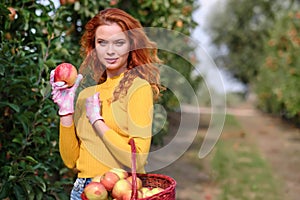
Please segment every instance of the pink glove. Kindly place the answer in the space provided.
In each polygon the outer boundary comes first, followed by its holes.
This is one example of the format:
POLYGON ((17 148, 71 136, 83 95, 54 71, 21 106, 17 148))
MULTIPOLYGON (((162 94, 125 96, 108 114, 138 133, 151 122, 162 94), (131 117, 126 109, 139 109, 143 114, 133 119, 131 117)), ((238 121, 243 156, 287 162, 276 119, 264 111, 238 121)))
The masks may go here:
POLYGON ((75 83, 72 87, 69 88, 64 82, 54 82, 54 70, 52 70, 50 74, 50 83, 52 87, 52 100, 58 105, 59 109, 58 114, 61 116, 74 113, 74 100, 76 89, 77 89, 82 78, 83 78, 81 74, 78 74, 75 83))
POLYGON ((101 108, 100 109, 99 93, 95 93, 94 95, 86 99, 86 116, 87 116, 89 120, 92 125, 98 120, 103 120, 103 118, 100 114, 101 108))

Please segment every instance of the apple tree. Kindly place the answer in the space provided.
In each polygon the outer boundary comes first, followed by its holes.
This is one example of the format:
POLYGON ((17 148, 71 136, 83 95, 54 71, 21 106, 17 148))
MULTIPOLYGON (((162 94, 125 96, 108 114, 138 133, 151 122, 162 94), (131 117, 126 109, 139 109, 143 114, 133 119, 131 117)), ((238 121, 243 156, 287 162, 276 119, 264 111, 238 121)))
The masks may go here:
POLYGON ((57 63, 70 57, 70 53, 62 47, 62 40, 61 33, 68 24, 63 25, 60 18, 70 13, 64 9, 56 10, 52 2, 46 5, 32 1, 10 1, 6 4, 0 3, 0 38, 1 42, 0 47, 0 74, 1 80, 0 85, 1 89, 0 102, 0 130, 1 134, 0 143, 0 200, 5 198, 16 199, 66 199, 67 195, 64 190, 64 186, 72 182, 72 177, 67 174, 71 173, 64 166, 60 158, 58 147, 58 140, 57 127, 58 121, 56 108, 49 97, 50 93, 50 88, 48 84, 49 75, 50 71, 57 63))
POLYGON ((262 57, 264 36, 265 38, 268 34, 269 28, 272 27, 275 17, 275 12, 281 9, 277 1, 267 0, 263 1, 259 0, 247 1, 232 0, 224 1, 219 0, 215 5, 216 9, 209 16, 207 26, 207 31, 210 35, 213 43, 219 48, 223 50, 222 53, 218 54, 215 60, 220 67, 223 67, 228 70, 237 78, 242 82, 248 84, 257 74, 258 68, 262 57), (217 8, 220 4, 223 8, 217 9, 217 8))
MULTIPOLYGON (((58 145, 58 128, 59 120, 57 114, 57 108, 50 98, 50 88, 48 83, 50 71, 62 62, 69 62, 78 67, 81 62, 79 41, 83 31, 85 23, 100 10, 109 7, 118 7, 127 11, 142 21, 144 26, 160 26, 164 28, 173 29, 189 35, 189 30, 195 26, 191 16, 195 6, 192 0, 185 1, 177 0, 152 1, 148 0, 143 1, 139 0, 107 0, 103 1, 93 0, 60 0, 60 6, 55 6, 53 1, 33 0, 3 0, 0 4, 0 121, 0 199, 68 199, 70 186, 73 182, 74 173, 65 167, 60 157, 58 145)), ((162 51, 161 58, 174 67, 173 63, 179 63, 184 66, 186 79, 193 81, 190 76, 193 69, 190 63, 179 56, 166 54, 162 51)), ((164 104, 168 103, 169 99, 163 99, 164 104)), ((192 83, 196 87, 197 83, 192 83)))
POLYGON ((278 115, 295 122, 296 124, 300 124, 300 96, 298 90, 300 70, 299 62, 300 63, 299 55, 300 39, 299 29, 300 31, 300 15, 299 11, 291 11, 293 10, 287 12, 277 20, 273 29, 270 34, 270 37, 266 38, 264 59, 260 68, 256 83, 255 85, 258 98, 258 105, 263 110, 278 115))
MULTIPOLYGON (((240 80, 250 86, 251 92, 257 93, 258 105, 261 110, 277 115, 294 122, 299 125, 300 120, 299 93, 297 88, 299 84, 299 19, 299 14, 298 12, 300 4, 299 0, 277 1, 266 0, 264 1, 257 0, 249 1, 227 0, 223 8, 211 14, 208 23, 207 30, 210 34, 215 45, 224 51, 215 59, 219 66, 227 69, 240 80)), ((218 1, 220 3, 226 1, 218 1)))

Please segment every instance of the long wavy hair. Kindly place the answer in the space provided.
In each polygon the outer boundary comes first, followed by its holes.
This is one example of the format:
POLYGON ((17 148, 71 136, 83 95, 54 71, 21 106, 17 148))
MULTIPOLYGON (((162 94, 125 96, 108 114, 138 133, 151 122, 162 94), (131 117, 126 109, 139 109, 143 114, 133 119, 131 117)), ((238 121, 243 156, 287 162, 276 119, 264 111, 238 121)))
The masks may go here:
MULTIPOLYGON (((159 71, 157 67, 161 62, 157 55, 157 45, 148 38, 139 21, 124 11, 116 8, 110 8, 101 11, 85 25, 85 31, 81 39, 81 52, 84 57, 90 56, 95 48, 95 33, 97 28, 102 25, 109 25, 112 23, 118 24, 127 36, 130 42, 130 50, 127 63, 127 69, 122 79, 114 92, 113 101, 119 99, 121 96, 126 95, 129 88, 136 77, 139 77, 148 81, 152 87, 154 100, 157 100, 160 94, 161 87, 159 77, 159 71)), ((102 65, 96 57, 94 63, 94 73, 101 73, 99 76, 98 84, 104 83, 107 77, 105 67, 98 65, 102 65)))

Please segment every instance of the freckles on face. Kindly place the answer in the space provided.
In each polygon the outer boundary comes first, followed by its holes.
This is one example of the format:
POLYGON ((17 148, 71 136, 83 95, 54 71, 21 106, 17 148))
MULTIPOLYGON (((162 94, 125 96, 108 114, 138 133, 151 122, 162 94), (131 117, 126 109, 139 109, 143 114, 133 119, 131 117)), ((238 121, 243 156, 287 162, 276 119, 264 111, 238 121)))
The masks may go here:
POLYGON ((113 24, 99 26, 96 30, 95 39, 95 47, 97 54, 97 56, 101 63, 105 65, 108 72, 114 72, 121 73, 126 70, 130 44, 128 39, 126 35, 123 31, 120 26, 115 23, 111 23, 113 24))

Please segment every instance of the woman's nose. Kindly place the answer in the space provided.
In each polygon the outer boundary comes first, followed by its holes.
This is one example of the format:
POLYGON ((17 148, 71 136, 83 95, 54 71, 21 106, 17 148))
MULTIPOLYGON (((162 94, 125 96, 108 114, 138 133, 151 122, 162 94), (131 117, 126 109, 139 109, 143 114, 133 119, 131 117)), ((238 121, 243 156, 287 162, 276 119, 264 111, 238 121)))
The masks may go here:
POLYGON ((107 49, 107 53, 106 51, 107 55, 111 56, 115 54, 115 53, 114 49, 113 44, 109 44, 107 49))

